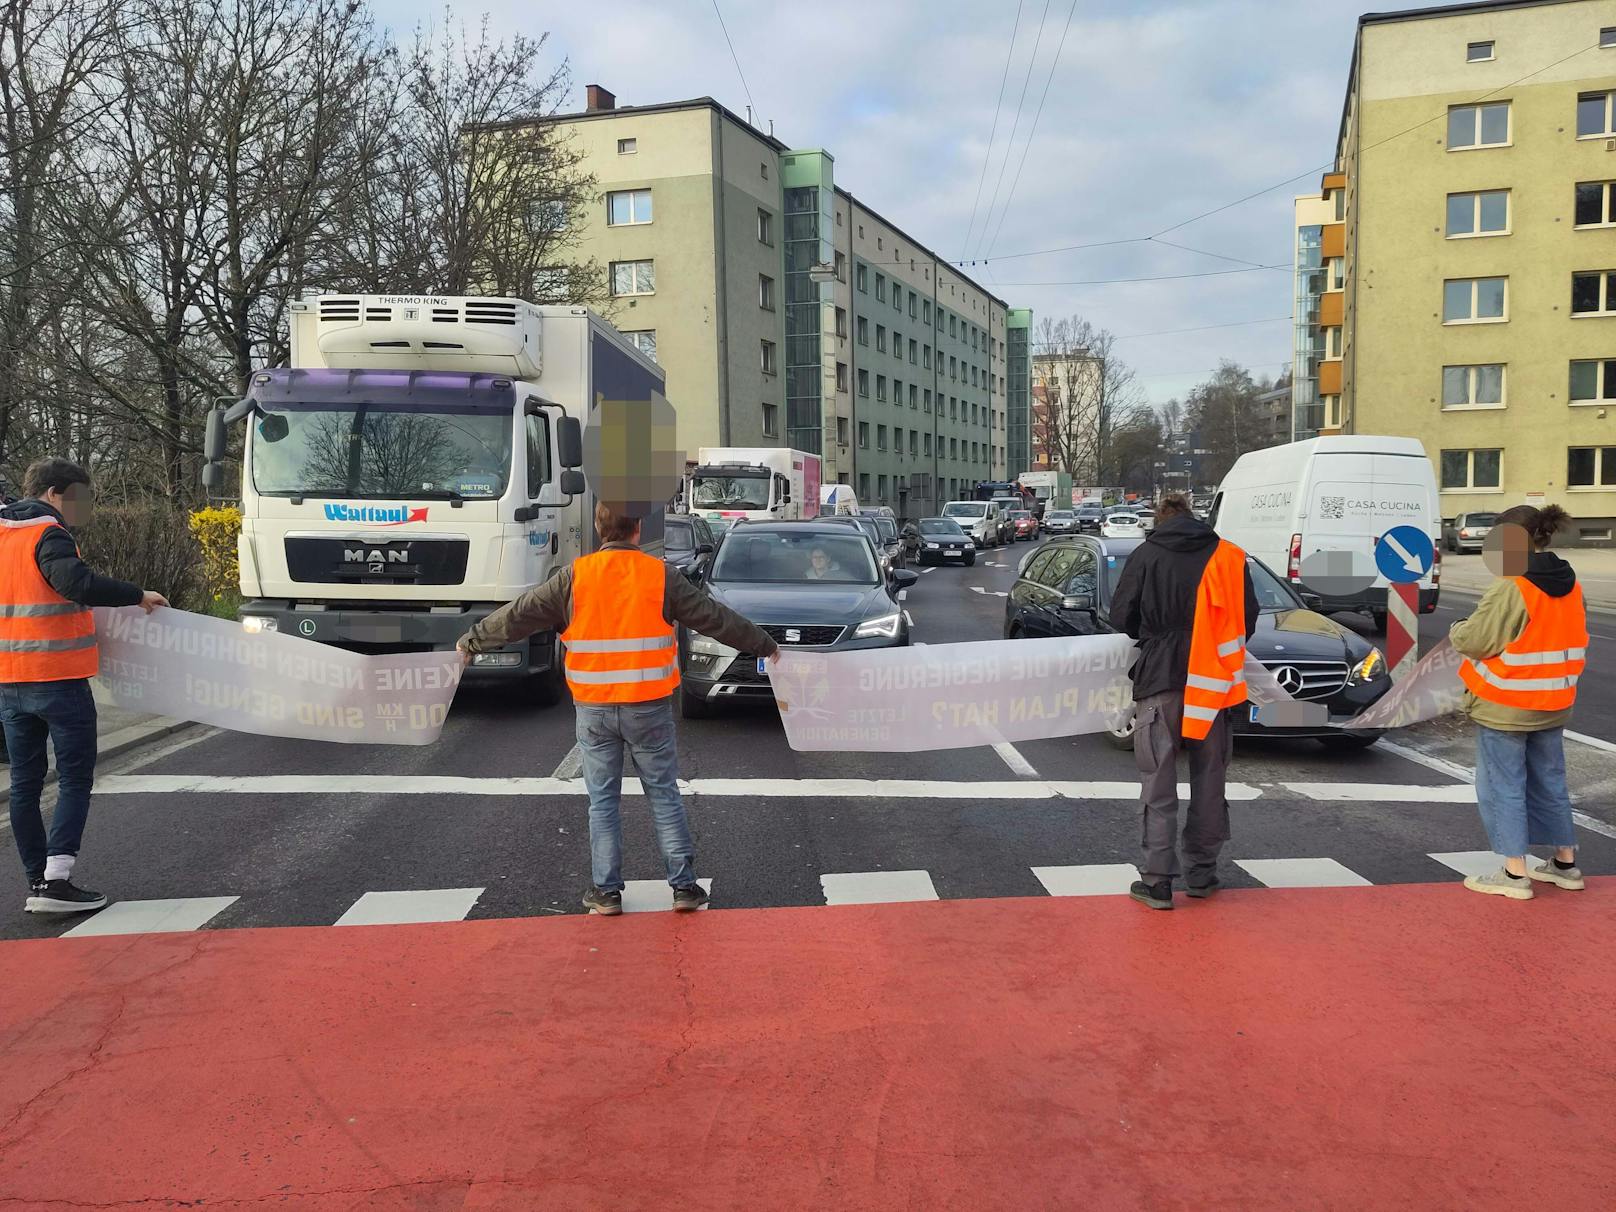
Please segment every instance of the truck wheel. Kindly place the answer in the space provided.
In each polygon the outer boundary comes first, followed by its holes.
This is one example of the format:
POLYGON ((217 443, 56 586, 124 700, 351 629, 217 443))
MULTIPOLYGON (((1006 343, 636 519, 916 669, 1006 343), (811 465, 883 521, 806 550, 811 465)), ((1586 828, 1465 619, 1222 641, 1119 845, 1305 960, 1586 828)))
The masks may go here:
POLYGON ((681 685, 679 696, 680 716, 684 719, 703 719, 710 718, 713 713, 713 709, 709 701, 701 696, 693 694, 681 685))
POLYGON ((558 643, 552 643, 551 668, 543 673, 531 675, 525 680, 523 691, 525 699, 535 707, 552 707, 558 705, 566 695, 566 688, 560 648, 558 643))

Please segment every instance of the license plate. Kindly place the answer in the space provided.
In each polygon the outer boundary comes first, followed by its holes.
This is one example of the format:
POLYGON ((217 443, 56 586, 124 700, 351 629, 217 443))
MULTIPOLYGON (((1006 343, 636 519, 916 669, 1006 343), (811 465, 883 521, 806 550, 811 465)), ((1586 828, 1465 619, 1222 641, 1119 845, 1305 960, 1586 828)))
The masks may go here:
POLYGON ((945 550, 944 554, 945 558, 962 556, 961 550, 956 549, 945 550))
POLYGON ((1260 722, 1259 715, 1262 706, 1258 704, 1250 704, 1250 722, 1256 724, 1260 722))
POLYGON ((757 660, 757 673, 760 675, 766 675, 767 658, 759 657, 757 660))

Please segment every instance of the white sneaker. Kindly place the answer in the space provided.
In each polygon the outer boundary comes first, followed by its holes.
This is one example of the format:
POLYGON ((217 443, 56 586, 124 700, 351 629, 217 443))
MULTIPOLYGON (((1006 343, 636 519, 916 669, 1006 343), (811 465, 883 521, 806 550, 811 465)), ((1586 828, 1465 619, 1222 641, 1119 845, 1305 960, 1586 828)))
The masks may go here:
POLYGON ((1565 890, 1581 890, 1585 888, 1584 875, 1577 866, 1563 869, 1555 866, 1552 860, 1544 860, 1542 864, 1535 867, 1528 865, 1528 875, 1532 880, 1551 883, 1565 890))
POLYGON ((1473 891, 1489 894, 1505 896, 1514 899, 1525 900, 1534 898, 1534 892, 1530 879, 1510 877, 1502 867, 1498 871, 1480 875, 1472 875, 1465 878, 1463 886, 1473 891))

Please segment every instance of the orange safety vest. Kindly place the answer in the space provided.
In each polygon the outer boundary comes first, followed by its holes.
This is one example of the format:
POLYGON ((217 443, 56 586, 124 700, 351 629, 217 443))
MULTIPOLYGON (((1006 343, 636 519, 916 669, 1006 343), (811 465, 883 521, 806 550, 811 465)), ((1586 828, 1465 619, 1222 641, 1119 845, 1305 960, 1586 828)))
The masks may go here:
POLYGON ((1222 540, 1204 570, 1197 590, 1181 731, 1183 738, 1204 740, 1222 710, 1245 701, 1248 697, 1244 671, 1246 632, 1244 581, 1246 553, 1233 544, 1222 540))
POLYGON ((37 564, 37 547, 51 528, 60 525, 53 517, 43 517, 21 520, 0 519, 0 683, 33 683, 91 678, 98 674, 99 664, 93 614, 89 608, 65 599, 48 583, 37 564))
POLYGON ((573 563, 572 610, 570 622, 560 638, 567 647, 564 672, 576 702, 611 704, 646 702, 670 696, 680 683, 674 627, 663 616, 667 566, 659 559, 636 550, 605 550, 579 559, 573 563))
POLYGON ((1522 596, 1529 619, 1521 634, 1497 655, 1480 661, 1467 658, 1459 670, 1462 681, 1479 698, 1511 708, 1541 711, 1562 711, 1574 705, 1577 681, 1585 665, 1588 639, 1584 601, 1580 583, 1568 595, 1557 598, 1545 593, 1523 576, 1513 579, 1522 596))

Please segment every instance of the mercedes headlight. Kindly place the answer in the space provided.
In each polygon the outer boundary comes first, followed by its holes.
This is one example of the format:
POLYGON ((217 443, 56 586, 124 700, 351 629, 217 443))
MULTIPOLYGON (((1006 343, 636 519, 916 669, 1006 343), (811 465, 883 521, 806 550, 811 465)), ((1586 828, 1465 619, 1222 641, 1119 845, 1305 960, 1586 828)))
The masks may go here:
POLYGON ((873 637, 892 638, 897 634, 901 621, 901 613, 893 613, 881 617, 869 620, 859 625, 855 632, 855 638, 869 638, 873 637))
POLYGON ((1371 648, 1370 652, 1353 670, 1353 681, 1369 681, 1381 676, 1385 676, 1387 672, 1384 658, 1379 648, 1371 648))

